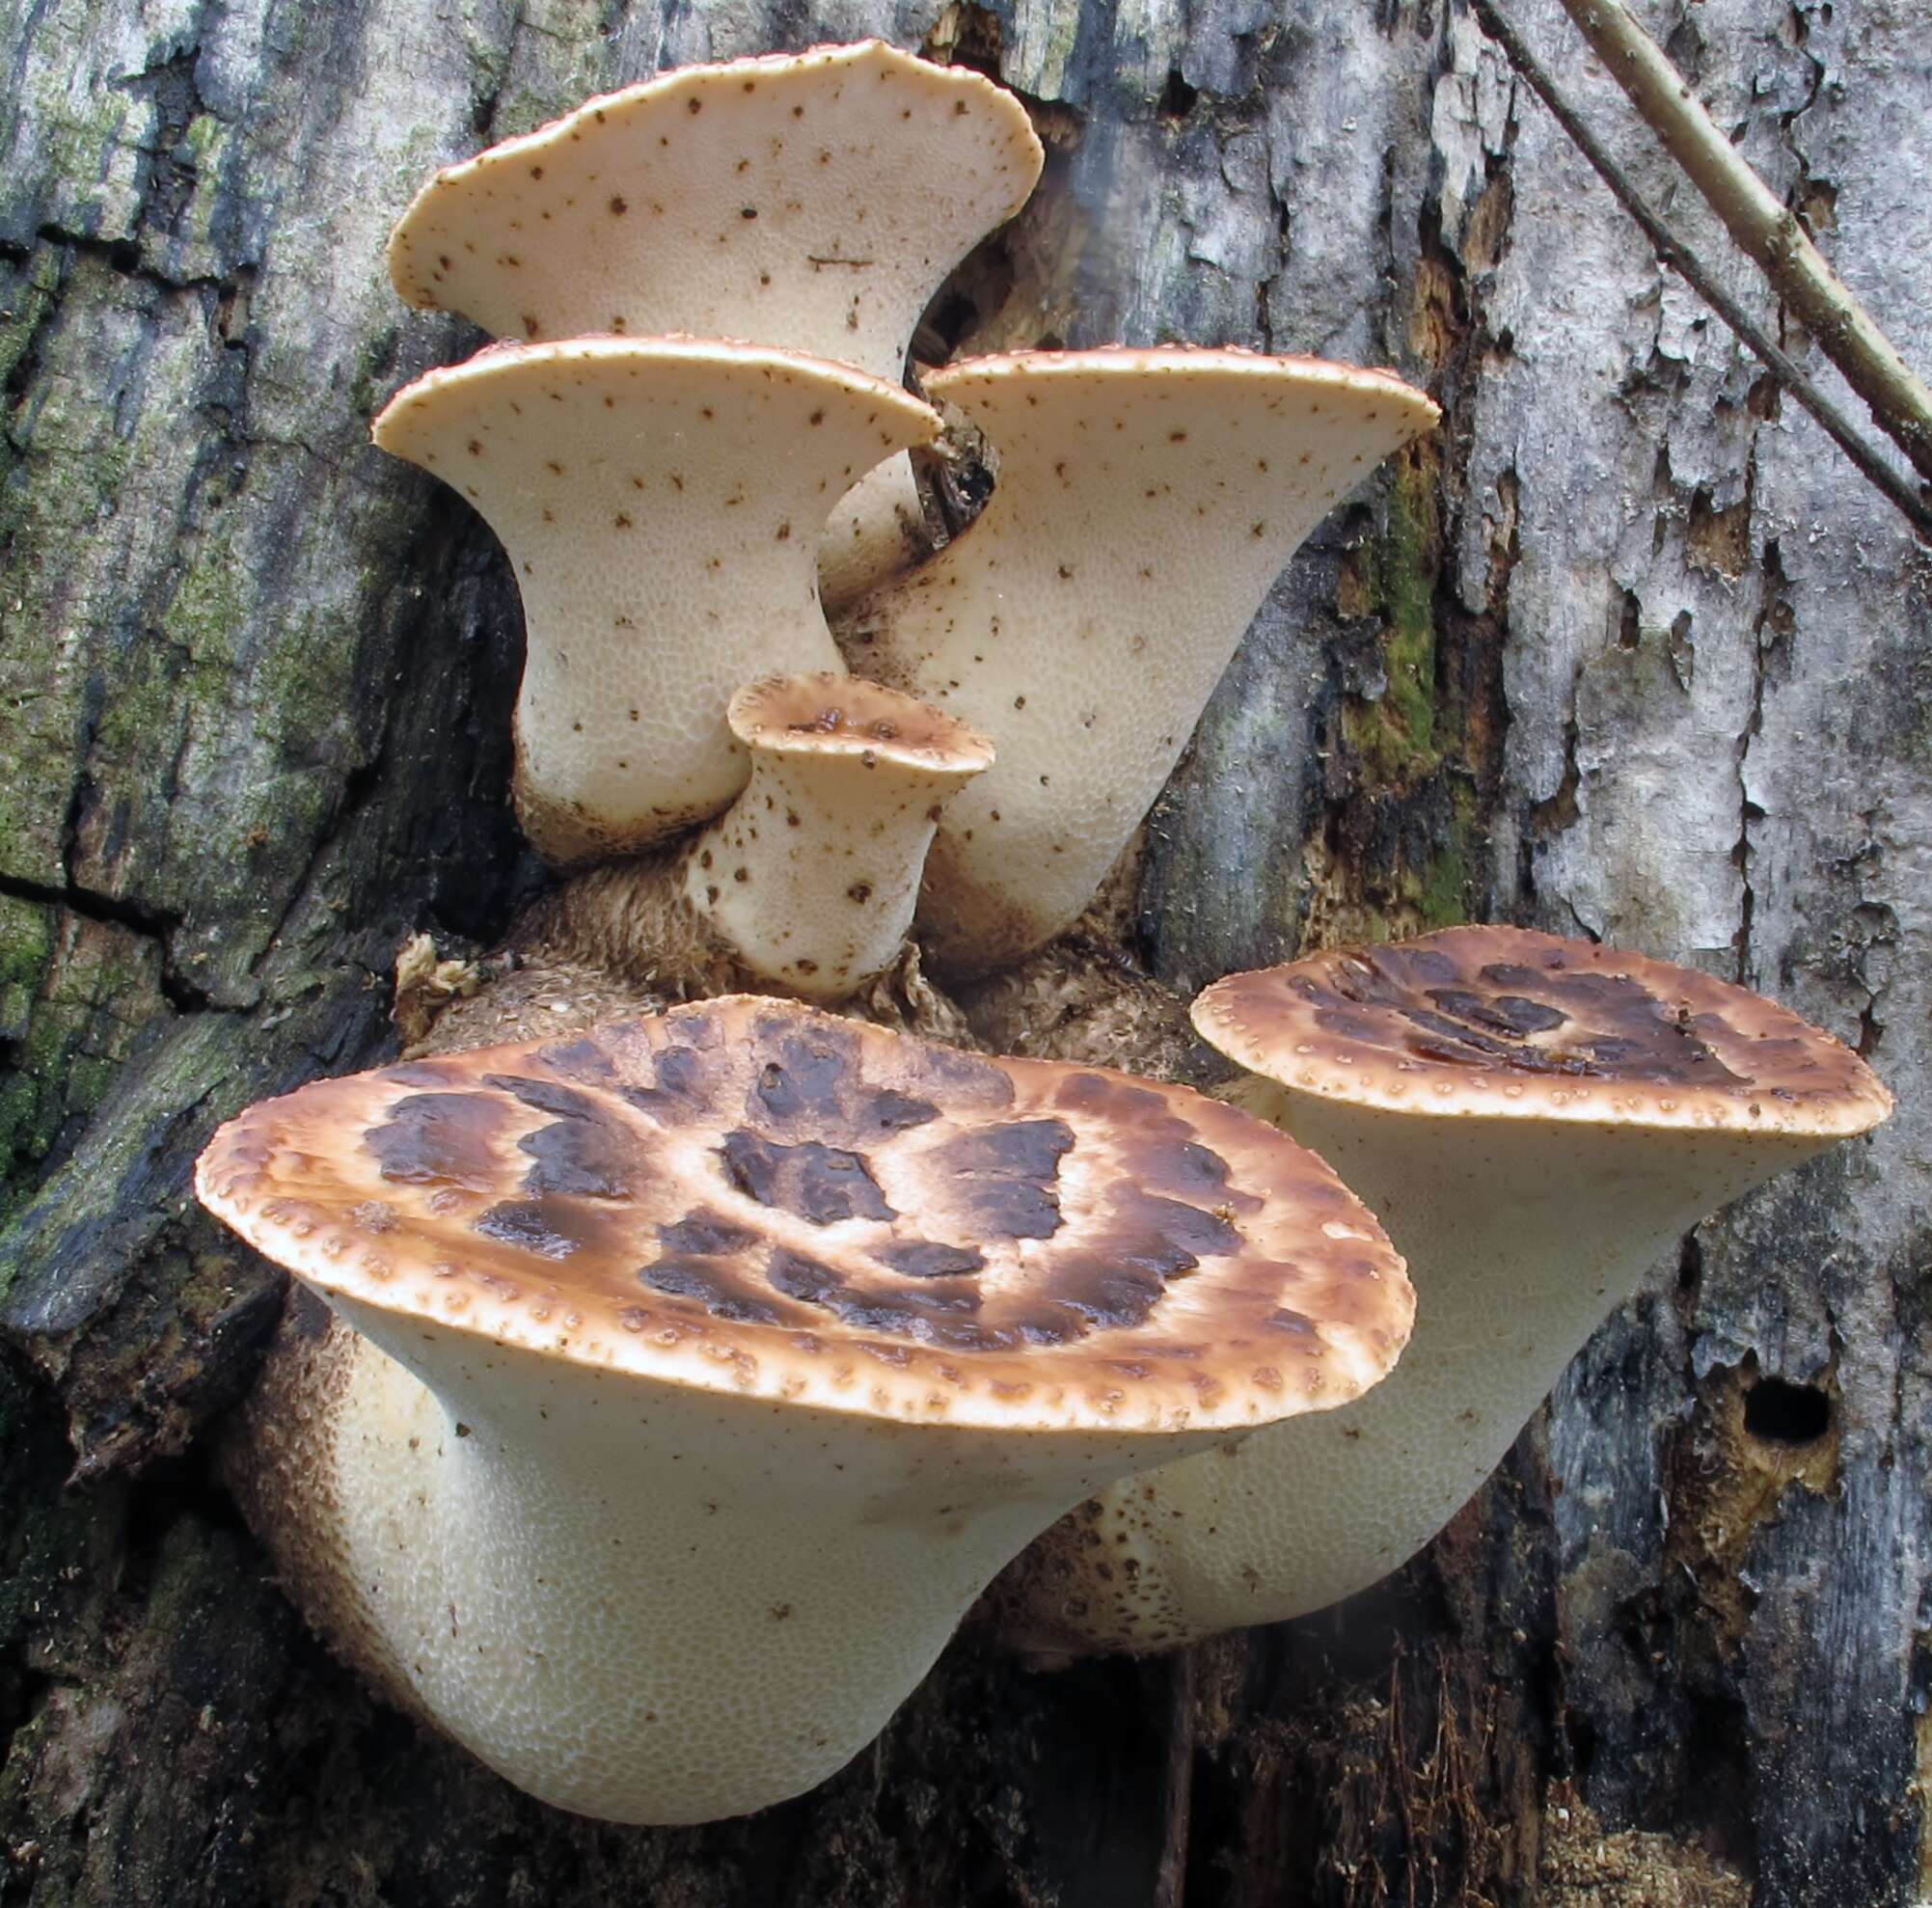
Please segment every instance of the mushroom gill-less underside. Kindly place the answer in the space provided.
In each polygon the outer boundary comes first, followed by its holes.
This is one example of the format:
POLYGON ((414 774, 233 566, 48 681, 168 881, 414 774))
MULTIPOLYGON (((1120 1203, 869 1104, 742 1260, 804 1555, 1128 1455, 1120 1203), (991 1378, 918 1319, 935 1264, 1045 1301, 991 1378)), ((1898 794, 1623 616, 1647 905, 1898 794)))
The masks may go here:
POLYGON ((1202 1035, 1251 1073, 1235 1096, 1319 1152, 1374 1210, 1408 1261, 1419 1295, 1416 1327, 1399 1367, 1379 1388, 1321 1420, 1275 1426, 1232 1451, 1185 1460, 1105 1490, 1046 1536, 995 1592, 1011 1635, 1036 1650, 1156 1649, 1323 1607, 1388 1575, 1431 1538, 1480 1486, 1582 1343, 1684 1232, 1732 1198, 1887 1118, 1892 1099, 1855 1053, 1781 1006, 1699 971, 1581 941, 1503 927, 1471 927, 1391 946, 1340 949, 1212 985, 1194 1007, 1202 1035))
POLYGON ((873 593, 840 620, 836 633, 851 667, 946 708, 993 738, 998 763, 950 804, 932 854, 918 916, 922 940, 939 972, 966 979, 1019 959, 1070 925, 1088 905, 1174 767, 1243 632, 1283 565, 1320 518, 1383 458, 1435 422, 1436 406, 1391 373, 1226 349, 1108 347, 1085 352, 1031 352, 957 362, 926 378, 928 395, 963 410, 997 451, 998 480, 986 509, 966 532, 917 570, 873 593))
POLYGON ((765 1806, 826 1777, 884 1726, 993 1571, 1056 1515, 1122 1473, 1353 1397, 1393 1363, 1413 1309, 1400 1261, 1366 1212, 1320 1162, 1258 1120, 1193 1094, 1094 1070, 989 1060, 767 999, 725 998, 550 1043, 442 1056, 302 1088, 222 1128, 197 1169, 204 1202, 326 1298, 349 1331, 292 1327, 238 1463, 243 1500, 316 1623, 367 1675, 524 1788, 564 1807, 623 1821, 694 1821, 765 1806))
POLYGON ((814 554, 825 508, 858 474, 889 453, 937 434, 937 415, 904 391, 850 368, 770 348, 701 340, 583 339, 556 344, 500 346, 418 380, 393 399, 374 423, 375 443, 439 476, 473 503, 505 543, 523 598, 529 650, 516 713, 516 803, 527 832, 548 859, 562 863, 639 851, 720 811, 745 784, 749 763, 726 725, 728 700, 746 683, 773 672, 838 668, 839 659, 818 603, 814 554))

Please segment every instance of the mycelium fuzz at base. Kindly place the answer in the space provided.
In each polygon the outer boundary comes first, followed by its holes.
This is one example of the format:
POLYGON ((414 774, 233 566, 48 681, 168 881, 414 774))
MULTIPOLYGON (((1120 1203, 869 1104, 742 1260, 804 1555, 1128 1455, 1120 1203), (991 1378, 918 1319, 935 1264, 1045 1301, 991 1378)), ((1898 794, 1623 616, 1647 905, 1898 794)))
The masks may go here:
POLYGON ((365 1676, 529 1792, 569 1810, 633 1823, 703 1820, 765 1807, 827 1778, 881 1730, 994 1571, 1069 1506, 1123 1474, 1358 1395, 1394 1363, 1414 1309, 1401 1263, 1369 1214, 1320 1161, 1263 1123, 1218 1102, 1101 1071, 975 1057, 767 999, 732 997, 553 1043, 465 1053, 312 1085, 225 1126, 201 1159, 196 1187, 207 1206, 325 1297, 340 1322, 318 1332, 297 1313, 234 1451, 239 1492, 310 1617, 365 1676))
POLYGON ((1415 1332, 1395 1375, 1356 1404, 1104 1490, 1030 1550, 995 1592, 1011 1637, 1032 1649, 1155 1649, 1321 1608, 1386 1576, 1429 1540, 1481 1486, 1583 1342, 1683 1232, 1751 1188, 1885 1119, 1892 1100, 1856 1054, 1780 1006, 1698 971, 1584 942, 1503 927, 1466 927, 1390 946, 1337 950, 1211 986, 1194 1007, 1202 1035, 1251 1073, 1233 1094, 1315 1150, 1371 1205, 1409 1262, 1419 1299, 1415 1332))

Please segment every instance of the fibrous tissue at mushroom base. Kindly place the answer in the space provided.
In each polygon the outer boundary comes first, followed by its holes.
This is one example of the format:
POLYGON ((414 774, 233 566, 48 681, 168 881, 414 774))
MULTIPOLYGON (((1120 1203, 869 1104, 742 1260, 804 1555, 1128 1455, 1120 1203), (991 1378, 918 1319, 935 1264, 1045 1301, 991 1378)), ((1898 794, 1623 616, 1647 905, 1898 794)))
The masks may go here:
POLYGON ((531 920, 529 938, 552 959, 588 957, 609 970, 705 992, 721 966, 743 985, 775 987, 828 1005, 846 1000, 895 964, 904 950, 926 857, 946 797, 993 763, 993 750, 983 736, 927 703, 841 672, 770 677, 740 690, 726 711, 732 733, 751 758, 750 780, 725 812, 674 852, 596 869, 570 882, 531 920))
MULTIPOLYGON (((604 334, 745 339, 846 363, 892 384, 902 379, 915 324, 946 276, 979 239, 1019 211, 1039 177, 1045 155, 1020 101, 974 71, 936 65, 876 41, 679 69, 585 103, 556 123, 444 171, 420 193, 393 233, 388 259, 395 288, 411 306, 459 312, 500 338, 530 341, 604 334)), ((894 454, 838 507, 829 530, 825 510, 805 530, 813 551, 822 529, 826 600, 833 606, 924 550, 920 506, 906 457, 894 454)))
POLYGON ((668 1823, 728 1816, 781 1800, 830 1776, 884 1726, 994 1571, 1059 1514, 1118 1476, 1359 1395, 1395 1362, 1414 1308, 1401 1261, 1365 1209, 1320 1161, 1265 1123, 1214 1100, 1097 1070, 982 1058, 773 1000, 734 995, 556 1042, 443 1056, 317 1084, 258 1106, 218 1131, 197 1168, 203 1202, 327 1301, 338 1322, 305 1338, 299 1311, 248 1409, 233 1472, 243 1503, 317 1627, 379 1687, 532 1795, 612 1820, 668 1823))
POLYGON ((1108 1489, 1032 1549, 995 1591, 1014 1640, 1037 1651, 1154 1649, 1324 1607, 1386 1576, 1425 1544, 1479 1488, 1584 1341, 1686 1231, 1728 1202, 1888 1117, 1891 1097, 1856 1054, 1785 1009, 1703 972, 1593 944, 1506 927, 1465 927, 1389 946, 1336 950, 1211 986, 1193 1010, 1202 1036, 1251 1073, 1233 1096, 1312 1147, 1373 1207, 1408 1261, 1419 1297, 1415 1332, 1395 1375, 1359 1402, 1108 1489))
POLYGON ((928 395, 963 409, 997 452, 998 479, 985 510, 959 537, 915 571, 869 595, 834 625, 852 668, 937 703, 993 737, 998 763, 950 805, 932 854, 919 916, 920 939, 941 977, 966 978, 1014 962, 1072 924, 1089 903, 1169 776, 1249 622, 1290 557, 1326 512, 1380 461, 1436 422, 1435 405, 1389 372, 1230 350, 1104 348, 1078 352, 1033 352, 957 362, 925 378, 928 395))
POLYGON ((816 595, 815 536, 832 499, 879 458, 938 433, 937 414, 902 390, 850 368, 778 350, 712 341, 588 339, 555 344, 497 347, 407 386, 375 421, 374 442, 459 488, 507 547, 524 603, 529 653, 516 712, 516 802, 527 834, 548 859, 562 863, 636 851, 721 811, 745 783, 749 765, 725 723, 728 699, 745 683, 771 672, 841 667, 816 595))

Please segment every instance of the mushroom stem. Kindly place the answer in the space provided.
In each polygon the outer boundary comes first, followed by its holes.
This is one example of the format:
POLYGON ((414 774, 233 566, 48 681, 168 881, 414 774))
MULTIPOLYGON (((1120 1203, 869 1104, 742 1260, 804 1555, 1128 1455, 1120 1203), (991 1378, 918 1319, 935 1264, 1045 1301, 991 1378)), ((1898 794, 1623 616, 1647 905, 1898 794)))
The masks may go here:
MULTIPOLYGON (((340 1562, 364 1583, 375 1649, 360 1661, 404 1707, 426 1715, 517 1787, 563 1809, 612 1821, 675 1824, 736 1815, 775 1804, 826 1779, 875 1737, 934 1661, 965 1611, 1001 1565, 1082 1496, 1150 1458, 1149 1439, 1101 1431, 1029 1433, 953 1428, 807 1409, 593 1371, 337 1298, 347 1325, 329 1340, 340 1394, 326 1461, 342 1515, 340 1562)), ((1206 1446, 1214 1432, 1158 1440, 1161 1449, 1206 1446)))
POLYGON ((946 798, 993 763, 993 747, 964 723, 895 691, 835 673, 772 678, 738 692, 729 708, 730 728, 751 756, 750 781, 729 810, 698 834, 683 858, 683 891, 751 973, 815 1001, 840 1001, 891 965, 911 925, 922 871, 946 798))

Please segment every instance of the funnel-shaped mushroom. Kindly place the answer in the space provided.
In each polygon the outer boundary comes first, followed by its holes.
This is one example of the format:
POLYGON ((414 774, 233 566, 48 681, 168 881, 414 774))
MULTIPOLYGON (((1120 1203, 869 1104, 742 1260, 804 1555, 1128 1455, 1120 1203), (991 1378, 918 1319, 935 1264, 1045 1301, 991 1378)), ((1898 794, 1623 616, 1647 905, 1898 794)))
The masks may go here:
POLYGON ((984 1059, 768 999, 726 997, 552 1044, 478 1050, 317 1084, 255 1108, 220 1131, 201 1160, 196 1186, 209 1208, 318 1292, 356 1332, 290 1350, 255 1416, 257 1474, 243 1488, 295 1590, 351 1660, 520 1786, 570 1810, 625 1821, 698 1820, 762 1808, 829 1776, 884 1726, 993 1570, 1083 1494, 1130 1470, 1360 1393, 1394 1362, 1413 1307, 1399 1257, 1328 1169, 1264 1123, 1199 1095, 1090 1070, 984 1059))
POLYGON ((729 706, 730 727, 751 756, 751 779, 730 809, 697 836, 684 859, 685 892, 751 971, 811 999, 840 1000, 893 963, 910 928, 927 854, 946 799, 993 762, 993 745, 966 724, 910 696, 842 673, 770 678, 740 691, 729 706))
POLYGON ((1891 1097, 1855 1054, 1783 1008, 1701 972, 1584 942, 1503 927, 1467 927, 1391 946, 1331 952, 1211 986, 1194 1007, 1202 1036, 1254 1073, 1240 1097, 1318 1151, 1376 1212, 1410 1263, 1419 1296, 1416 1329, 1395 1376, 1370 1396, 1320 1420, 1273 1428, 1235 1451, 1185 1461, 1109 1491, 1037 1545, 1004 1586, 1019 1635, 1064 1649, 1153 1649, 1315 1610, 1377 1581, 1418 1551, 1481 1486, 1583 1342, 1684 1231, 1749 1189, 1888 1116, 1891 1097), (1109 1560, 1133 1560, 1133 1597, 1085 1568, 1086 1545, 1098 1540, 1109 1560))
MULTIPOLYGON (((396 289, 411 306, 458 311, 501 338, 533 340, 603 333, 744 338, 852 364, 890 383, 902 379, 913 327, 942 280, 979 239, 1020 208, 1040 173, 1044 153, 1020 101, 977 73, 931 64, 876 41, 682 69, 588 102, 557 123, 443 172, 418 195, 392 235, 388 260, 396 289)), ((904 523, 920 521, 911 469, 900 455, 842 505, 827 536, 829 600, 835 601, 907 558, 904 523)), ((826 510, 802 528, 814 550, 826 510)))
POLYGON ((944 800, 993 760, 987 740, 928 703, 840 672, 768 677, 738 692, 727 709, 731 730, 751 758, 750 779, 722 816, 672 851, 598 867, 567 883, 531 916, 524 939, 544 963, 587 961, 597 969, 649 983, 672 997, 767 985, 827 1004, 848 1001, 904 955, 923 867, 944 800))
POLYGON ((935 847, 919 916, 923 939, 939 967, 962 977, 1011 962, 1072 923, 1089 902, 1170 773, 1255 611, 1289 557, 1330 507, 1378 461, 1435 421, 1434 404, 1389 373, 1228 350, 1105 350, 1021 354, 957 363, 927 379, 928 394, 960 406, 996 448, 1000 471, 993 499, 968 531, 913 574, 866 598, 839 633, 852 667, 940 704, 993 737, 998 764, 950 807, 935 847))
POLYGON ((936 434, 936 414, 902 390, 844 367, 775 350, 713 341, 604 340, 495 348, 406 387, 375 422, 376 444, 439 475, 474 503, 507 547, 524 599, 529 651, 517 710, 516 804, 531 840, 556 862, 636 850, 721 810, 745 782, 748 767, 725 723, 726 703, 744 682, 776 670, 838 667, 815 590, 814 533, 830 502, 882 456, 936 434))

